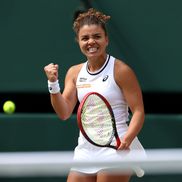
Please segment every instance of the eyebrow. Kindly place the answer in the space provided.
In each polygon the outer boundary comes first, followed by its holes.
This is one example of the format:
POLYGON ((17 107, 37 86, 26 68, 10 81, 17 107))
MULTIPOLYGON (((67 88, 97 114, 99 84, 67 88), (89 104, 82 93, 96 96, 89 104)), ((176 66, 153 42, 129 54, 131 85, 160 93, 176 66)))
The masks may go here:
MULTIPOLYGON (((101 33, 95 33, 90 36, 97 36, 103 34, 101 33)), ((86 37, 90 35, 87 34, 83 34, 85 35, 81 35, 81 37, 86 37)))

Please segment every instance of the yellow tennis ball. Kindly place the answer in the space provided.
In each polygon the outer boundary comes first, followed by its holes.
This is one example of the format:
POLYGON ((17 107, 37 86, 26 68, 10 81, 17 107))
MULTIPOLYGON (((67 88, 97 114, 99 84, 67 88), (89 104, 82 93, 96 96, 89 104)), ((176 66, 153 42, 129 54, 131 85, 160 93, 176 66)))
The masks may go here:
POLYGON ((3 106, 3 111, 8 114, 11 114, 15 112, 16 107, 14 102, 9 100, 10 101, 6 101, 3 106))

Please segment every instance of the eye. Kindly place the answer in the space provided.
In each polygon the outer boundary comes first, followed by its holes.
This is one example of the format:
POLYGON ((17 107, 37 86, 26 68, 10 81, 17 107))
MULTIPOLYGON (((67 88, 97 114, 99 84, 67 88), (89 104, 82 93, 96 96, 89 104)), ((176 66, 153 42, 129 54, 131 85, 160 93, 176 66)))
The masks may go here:
POLYGON ((84 37, 83 38, 82 36, 81 41, 87 41, 88 39, 88 37, 86 36, 84 37))
POLYGON ((96 39, 100 39, 102 37, 99 35, 95 35, 94 38, 96 39))

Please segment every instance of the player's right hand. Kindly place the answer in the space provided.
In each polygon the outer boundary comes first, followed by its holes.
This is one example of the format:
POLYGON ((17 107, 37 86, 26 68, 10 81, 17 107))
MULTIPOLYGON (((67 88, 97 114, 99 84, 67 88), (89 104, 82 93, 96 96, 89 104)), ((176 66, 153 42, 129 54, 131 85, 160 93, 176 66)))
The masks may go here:
POLYGON ((44 67, 44 70, 49 81, 52 82, 56 82, 54 81, 58 80, 58 68, 59 68, 58 64, 55 64, 51 63, 47 65, 44 67))

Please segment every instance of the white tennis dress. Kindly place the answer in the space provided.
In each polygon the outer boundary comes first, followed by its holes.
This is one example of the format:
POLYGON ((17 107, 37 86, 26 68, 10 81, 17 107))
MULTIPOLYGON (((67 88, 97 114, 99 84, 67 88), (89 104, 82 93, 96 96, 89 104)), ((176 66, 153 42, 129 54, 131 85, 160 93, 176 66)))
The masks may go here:
MULTIPOLYGON (((98 92, 106 98, 110 104, 113 110, 116 122, 117 132, 118 130, 118 135, 122 138, 126 132, 128 128, 127 122, 128 120, 128 106, 123 95, 122 90, 118 86, 115 81, 114 76, 114 66, 115 58, 107 54, 107 58, 104 64, 98 71, 94 72, 90 72, 88 69, 88 62, 84 63, 78 75, 77 82, 76 82, 78 97, 79 101, 81 101, 85 95, 89 92, 98 92)), ((81 160, 94 160, 97 158, 102 159, 100 158, 107 159, 117 159, 117 158, 121 159, 119 155, 117 150, 107 147, 98 147, 92 144, 85 139, 85 138, 80 131, 78 140, 78 144, 74 152, 74 160, 78 161, 81 160)), ((144 152, 144 149, 140 143, 137 137, 133 141, 130 146, 130 150, 140 150, 144 152)), ((100 168, 74 168, 74 170, 86 173, 95 173, 102 169, 100 168)))

